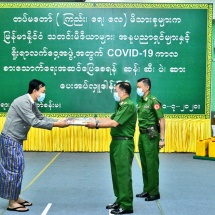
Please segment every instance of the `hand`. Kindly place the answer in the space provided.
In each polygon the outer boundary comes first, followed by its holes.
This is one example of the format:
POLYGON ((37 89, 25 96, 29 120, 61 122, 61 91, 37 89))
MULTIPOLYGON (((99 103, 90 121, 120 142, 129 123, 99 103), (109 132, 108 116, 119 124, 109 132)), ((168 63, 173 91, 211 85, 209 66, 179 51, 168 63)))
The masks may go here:
POLYGON ((162 149, 165 145, 165 141, 160 140, 159 143, 159 149, 162 149))
POLYGON ((59 127, 62 128, 67 127, 70 125, 67 123, 67 119, 65 118, 66 119, 61 119, 56 122, 54 122, 54 127, 59 127))
POLYGON ((87 122, 85 126, 86 127, 88 127, 90 129, 94 129, 96 126, 96 122, 87 122))

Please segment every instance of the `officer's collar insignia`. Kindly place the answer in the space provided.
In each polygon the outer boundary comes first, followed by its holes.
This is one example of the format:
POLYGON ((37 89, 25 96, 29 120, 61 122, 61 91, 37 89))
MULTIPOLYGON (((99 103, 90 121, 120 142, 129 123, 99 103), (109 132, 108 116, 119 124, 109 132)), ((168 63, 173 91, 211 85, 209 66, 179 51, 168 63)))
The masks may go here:
POLYGON ((148 101, 148 97, 146 97, 142 99, 145 101, 148 101))
POLYGON ((123 102, 123 101, 118 104, 122 105, 127 103, 128 102, 123 102))

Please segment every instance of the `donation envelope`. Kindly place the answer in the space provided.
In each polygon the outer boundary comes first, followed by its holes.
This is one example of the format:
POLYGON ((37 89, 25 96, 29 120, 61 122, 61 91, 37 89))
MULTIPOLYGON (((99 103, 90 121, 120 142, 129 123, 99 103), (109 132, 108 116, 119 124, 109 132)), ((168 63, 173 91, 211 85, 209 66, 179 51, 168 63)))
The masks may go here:
POLYGON ((68 118, 67 120, 67 124, 72 125, 79 126, 83 126, 88 122, 95 122, 95 119, 93 118, 68 118))

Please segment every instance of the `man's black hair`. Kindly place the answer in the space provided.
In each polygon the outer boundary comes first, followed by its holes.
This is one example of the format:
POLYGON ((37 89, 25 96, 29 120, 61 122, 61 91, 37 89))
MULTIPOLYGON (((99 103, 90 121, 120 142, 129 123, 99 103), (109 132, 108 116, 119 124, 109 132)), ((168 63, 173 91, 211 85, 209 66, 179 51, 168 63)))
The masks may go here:
POLYGON ((119 84, 119 88, 125 90, 125 91, 129 96, 131 92, 131 86, 129 82, 119 82, 117 83, 116 84, 117 87, 119 84))
POLYGON ((42 81, 35 79, 34 79, 29 82, 29 86, 28 93, 31 94, 35 88, 38 92, 39 89, 45 86, 45 82, 44 84, 42 81))
POLYGON ((143 82, 145 84, 149 86, 149 91, 151 88, 151 82, 149 78, 142 78, 138 80, 137 79, 137 84, 139 82, 143 82))

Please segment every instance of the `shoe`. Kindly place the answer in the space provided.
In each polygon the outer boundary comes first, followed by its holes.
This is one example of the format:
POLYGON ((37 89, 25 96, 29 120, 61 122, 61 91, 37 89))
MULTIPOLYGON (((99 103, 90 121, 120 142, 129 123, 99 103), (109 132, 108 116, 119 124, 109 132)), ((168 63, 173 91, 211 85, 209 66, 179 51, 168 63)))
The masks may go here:
POLYGON ((109 213, 114 214, 129 214, 133 213, 133 210, 125 210, 121 208, 117 208, 119 209, 113 210, 109 213))
POLYGON ((110 204, 106 206, 106 209, 117 209, 121 206, 119 204, 115 203, 111 204, 110 204))
POLYGON ((27 208, 25 209, 27 210, 18 210, 21 208, 26 208, 23 206, 20 207, 12 208, 7 207, 7 210, 10 211, 22 212, 26 212, 30 210, 27 208))
POLYGON ((160 199, 160 194, 156 194, 158 195, 150 196, 146 197, 145 200, 146 201, 153 201, 159 199, 160 199))
POLYGON ((136 197, 140 198, 144 198, 149 196, 149 193, 147 192, 143 192, 141 193, 136 195, 136 197))
POLYGON ((28 202, 29 201, 26 201, 19 203, 20 205, 25 206, 32 206, 32 203, 28 202))

